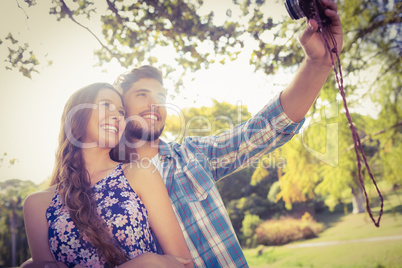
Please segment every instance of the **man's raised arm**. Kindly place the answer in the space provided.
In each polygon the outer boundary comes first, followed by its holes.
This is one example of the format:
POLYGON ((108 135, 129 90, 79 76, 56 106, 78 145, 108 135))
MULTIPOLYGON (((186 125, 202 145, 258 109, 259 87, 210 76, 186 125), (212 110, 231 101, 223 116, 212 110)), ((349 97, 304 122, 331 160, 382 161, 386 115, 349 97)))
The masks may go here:
MULTIPOLYGON (((308 26, 299 38, 301 44, 306 55, 304 60, 299 69, 295 77, 288 87, 281 94, 280 99, 283 110, 290 119, 295 122, 299 122, 306 114, 315 100, 318 94, 326 80, 332 68, 332 63, 330 55, 325 46, 320 33, 317 32, 318 26, 316 20, 309 20, 308 26)), ((336 51, 340 53, 343 41, 341 24, 339 16, 337 13, 337 7, 333 0, 322 0, 322 4, 327 7, 325 14, 332 19, 332 24, 329 26, 333 34, 337 44, 336 51)), ((335 61, 335 54, 333 55, 335 61)))

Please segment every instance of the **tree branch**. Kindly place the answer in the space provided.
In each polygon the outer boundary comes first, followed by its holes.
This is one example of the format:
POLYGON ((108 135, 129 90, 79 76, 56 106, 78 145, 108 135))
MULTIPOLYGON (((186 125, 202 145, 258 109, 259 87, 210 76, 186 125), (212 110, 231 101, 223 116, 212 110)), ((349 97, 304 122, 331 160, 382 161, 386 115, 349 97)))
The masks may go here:
POLYGON ((392 70, 392 68, 398 64, 400 60, 400 58, 396 58, 396 60, 390 64, 388 68, 383 71, 382 73, 378 74, 376 78, 374 83, 369 87, 369 91, 371 91, 375 85, 378 80, 390 71, 392 70))
POLYGON ((99 44, 118 60, 120 60, 119 59, 115 53, 105 45, 102 42, 89 28, 80 23, 73 17, 73 13, 67 6, 64 1, 65 0, 60 0, 60 2, 62 5, 61 9, 66 12, 66 13, 72 21, 89 32, 98 42, 99 44))
MULTIPOLYGON (((393 125, 386 129, 381 130, 375 133, 370 135, 366 135, 363 139, 361 139, 360 143, 362 144, 371 138, 371 137, 384 133, 389 130, 397 127, 402 126, 402 121, 399 122, 393 125)), ((346 152, 353 149, 354 147, 354 143, 347 148, 345 149, 345 153, 346 152)))
POLYGON ((123 23, 124 20, 120 15, 113 1, 112 3, 110 0, 106 0, 106 1, 108 5, 109 10, 111 10, 115 15, 120 23, 123 23))
MULTIPOLYGON (((387 14, 383 14, 386 18, 387 19, 372 22, 368 27, 362 28, 358 30, 354 30, 356 31, 356 35, 355 36, 346 46, 346 43, 343 50, 348 51, 354 43, 356 43, 358 39, 363 38, 377 29, 382 27, 385 26, 393 24, 397 24, 401 23, 401 19, 397 14, 395 17, 387 18, 387 14)), ((389 13, 394 14, 391 12, 387 12, 389 13)))

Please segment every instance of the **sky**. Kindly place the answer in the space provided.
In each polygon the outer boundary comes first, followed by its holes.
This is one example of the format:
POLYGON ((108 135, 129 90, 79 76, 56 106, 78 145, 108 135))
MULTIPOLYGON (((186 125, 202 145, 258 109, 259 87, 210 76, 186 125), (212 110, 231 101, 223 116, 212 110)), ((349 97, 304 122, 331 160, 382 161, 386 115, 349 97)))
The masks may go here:
MULTIPOLYGON (((0 169, 0 182, 10 179, 30 180, 37 184, 48 178, 52 173, 62 110, 66 101, 73 92, 82 87, 95 82, 104 82, 113 83, 116 77, 127 70, 114 62, 96 68, 97 59, 92 52, 101 47, 90 34, 69 20, 56 21, 55 17, 48 14, 48 4, 41 1, 36 6, 27 8, 25 2, 18 0, 2 0, 0 4, 0 38, 3 39, 9 32, 13 32, 15 38, 28 43, 42 63, 39 67, 39 74, 34 73, 32 79, 27 78, 17 71, 6 70, 4 60, 8 56, 4 43, 0 47, 0 118, 2 125, 0 129, 0 157, 7 152, 0 169), (8 163, 10 159, 18 159, 13 166, 8 163), (51 65, 46 61, 52 61, 51 65)), ((173 99, 166 100, 180 108, 190 107, 211 106, 213 99, 246 106, 253 115, 289 83, 292 76, 288 74, 281 74, 270 76, 254 72, 254 67, 249 65, 249 57, 252 48, 248 42, 237 60, 224 65, 214 64, 207 70, 199 71, 194 74, 195 80, 186 79, 183 91, 173 99)), ((223 19, 231 0, 210 1, 205 1, 208 8, 215 10, 217 23, 223 19)), ((265 8, 276 15, 284 15, 283 6, 273 5, 265 8)), ((100 36, 100 22, 94 18, 87 26, 100 36)), ((375 113, 375 109, 369 105, 362 105, 359 111, 364 114, 375 113)), ((168 61, 166 53, 155 54, 159 59, 168 61)))

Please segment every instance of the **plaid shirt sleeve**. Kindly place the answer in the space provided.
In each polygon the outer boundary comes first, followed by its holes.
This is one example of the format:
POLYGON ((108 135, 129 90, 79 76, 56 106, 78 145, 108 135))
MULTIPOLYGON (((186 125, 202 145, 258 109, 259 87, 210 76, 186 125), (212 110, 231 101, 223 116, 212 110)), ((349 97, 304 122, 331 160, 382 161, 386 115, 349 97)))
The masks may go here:
POLYGON ((202 154, 209 159, 210 168, 213 173, 214 180, 217 181, 227 175, 239 169, 247 167, 267 153, 271 152, 284 144, 297 134, 303 124, 305 119, 298 123, 293 122, 284 112, 280 103, 279 95, 273 99, 259 112, 249 120, 225 132, 218 136, 196 137, 189 137, 184 140, 184 143, 188 143, 194 148, 198 148, 198 153, 202 154))

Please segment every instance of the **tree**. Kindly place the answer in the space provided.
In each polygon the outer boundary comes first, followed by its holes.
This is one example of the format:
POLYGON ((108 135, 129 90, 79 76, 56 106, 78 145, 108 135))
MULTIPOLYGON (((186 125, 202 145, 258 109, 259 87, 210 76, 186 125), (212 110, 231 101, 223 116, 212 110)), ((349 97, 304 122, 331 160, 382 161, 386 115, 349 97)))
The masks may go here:
POLYGON ((30 181, 23 181, 16 179, 8 180, 4 182, 0 182, 0 260, 0 266, 7 267, 16 267, 30 257, 23 219, 23 213, 22 209, 23 203, 27 195, 37 189, 36 185, 30 181))
MULTIPOLYGON (((267 193, 271 185, 278 180, 276 169, 276 162, 267 155, 262 161, 258 161, 249 167, 231 174, 217 182, 217 186, 227 210, 235 231, 237 235, 242 243, 247 241, 250 237, 245 236, 241 230, 244 218, 249 214, 265 219, 284 209, 282 204, 269 201, 267 198, 267 193), (264 170, 264 176, 257 178, 251 178, 255 175, 254 169, 264 170)), ((188 108, 181 110, 179 115, 172 115, 167 117, 166 128, 164 134, 167 138, 173 139, 177 142, 181 142, 184 137, 196 135, 198 136, 217 135, 250 118, 250 114, 245 106, 239 106, 214 100, 211 107, 188 108)), ((245 224, 250 224, 247 220, 245 224)))
MULTIPOLYGON (((176 72, 180 73, 177 83, 177 89, 182 85, 181 80, 187 71, 196 71, 209 66, 213 62, 235 59, 240 52, 245 40, 251 36, 257 44, 250 58, 250 63, 255 66, 256 71, 261 71, 269 75, 279 72, 294 71, 303 58, 303 53, 295 37, 304 27, 305 21, 293 21, 288 17, 274 18, 272 13, 263 13, 264 7, 271 5, 273 1, 257 0, 234 0, 235 7, 231 9, 240 9, 242 13, 241 18, 229 16, 233 12, 228 8, 226 21, 221 25, 214 25, 214 12, 203 12, 207 15, 200 15, 198 11, 206 7, 203 0, 158 1, 150 0, 132 2, 128 1, 107 0, 100 2, 82 0, 69 2, 62 0, 54 0, 49 13, 58 20, 67 19, 86 30, 98 40, 101 49, 95 52, 101 64, 115 59, 126 67, 147 63, 158 65, 163 69, 166 76, 174 71, 169 65, 158 62, 154 54, 158 49, 170 50, 181 67, 176 72), (90 20, 99 16, 103 34, 99 36, 85 24, 90 20)), ((344 47, 341 56, 345 85, 350 106, 368 95, 382 108, 374 132, 363 131, 369 136, 386 128, 388 132, 378 137, 380 142, 379 153, 374 156, 380 159, 382 168, 387 180, 399 183, 398 176, 400 169, 392 164, 392 158, 401 156, 401 149, 398 143, 401 137, 401 127, 391 127, 401 122, 401 44, 401 16, 402 2, 397 0, 390 1, 376 0, 338 0, 338 4, 345 37, 344 47)), ((325 103, 336 101, 337 91, 334 77, 330 77, 307 117, 314 118, 325 103)), ((22 45, 23 56, 15 52, 9 68, 19 68, 18 61, 23 66, 28 65, 23 72, 31 73, 31 67, 37 64, 28 47, 22 45), (32 60, 25 62, 24 57, 32 60)), ((304 156, 305 171, 310 171, 316 160, 307 153, 304 147, 290 144, 299 154, 304 156)), ((12 44, 17 45, 16 39, 10 37, 0 44, 3 48, 12 44)), ((200 125, 202 119, 193 120, 193 126, 200 126, 199 130, 207 130, 208 125, 200 125)), ((305 196, 310 198, 316 195, 309 188, 300 189, 305 196)), ((285 180, 290 177, 285 175, 281 180, 281 188, 286 186, 285 180)), ((312 181, 317 182, 322 179, 312 174, 312 181)), ((35 5, 35 1, 25 0, 28 5, 35 5)), ((12 51, 20 51, 16 47, 12 51)))
MULTIPOLYGON (((326 198, 325 202, 332 210, 339 201, 346 203, 352 198, 353 208, 353 213, 360 213, 365 212, 364 197, 358 177, 357 160, 352 146, 353 142, 352 138, 350 134, 349 125, 345 117, 343 114, 339 121, 339 159, 338 166, 332 167, 329 165, 321 165, 318 170, 321 177, 322 178, 315 190, 316 193, 326 198)), ((369 117, 364 117, 354 113, 354 124, 361 129, 374 121, 374 120, 369 117)), ((365 153, 368 158, 372 158, 373 152, 377 152, 379 146, 371 146, 367 143, 363 145, 365 153)), ((371 165, 371 169, 375 176, 377 181, 383 180, 381 174, 375 165, 371 165)), ((364 180, 366 187, 371 183, 370 179, 367 175, 367 170, 363 169, 364 180)), ((359 134, 363 139, 367 134, 361 131, 359 134)))
POLYGON ((1 38, 0 41, 0 46, 4 43, 7 47, 9 52, 7 59, 4 61, 7 63, 5 67, 8 70, 16 69, 20 72, 25 76, 32 79, 32 73, 34 72, 38 73, 37 65, 39 65, 39 62, 35 55, 33 51, 29 49, 29 43, 20 44, 20 41, 14 38, 11 32, 4 38, 4 42, 1 38))
MULTIPOLYGON (((304 20, 293 21, 287 16, 274 19, 273 13, 263 11, 272 5, 272 1, 259 0, 251 1, 233 0, 234 6, 228 8, 225 20, 221 25, 214 24, 213 6, 207 6, 203 0, 158 1, 150 0, 129 2, 113 0, 95 1, 82 0, 69 2, 62 0, 53 0, 48 14, 59 20, 68 20, 85 30, 99 42, 101 48, 95 52, 100 64, 116 59, 122 66, 129 67, 144 64, 151 64, 159 66, 167 77, 175 71, 178 76, 175 82, 178 90, 182 85, 182 78, 190 71, 194 72, 207 67, 212 63, 235 59, 240 52, 246 39, 253 38, 257 44, 250 58, 250 64, 255 66, 256 71, 262 71, 269 75, 289 70, 293 71, 302 60, 303 54, 295 36, 304 28, 304 20), (159 62, 155 53, 170 53, 180 66, 177 71, 166 63, 159 62), (86 26, 90 20, 99 20, 102 34, 96 36, 95 31, 86 26), (241 10, 241 18, 231 17, 232 10, 241 10)), ((345 43, 341 56, 348 96, 357 95, 357 89, 369 88, 363 95, 371 94, 373 101, 384 107, 388 105, 394 114, 400 97, 401 79, 401 13, 402 3, 396 0, 390 1, 374 0, 339 0, 338 4, 344 32, 345 43), (364 79, 366 71, 376 74, 373 79, 364 79)), ((0 39, 0 46, 9 49, 9 56, 7 60, 10 64, 6 68, 19 70, 29 78, 37 70, 38 60, 28 44, 21 45, 10 33, 4 40, 0 39)), ((337 93, 333 76, 320 95, 321 100, 334 101, 337 93)), ((34 5, 44 5, 35 1, 26 0, 27 9, 34 5)))
POLYGON ((186 108, 177 111, 177 116, 176 113, 167 117, 164 136, 168 138, 180 143, 185 136, 201 136, 218 135, 249 119, 251 116, 247 109, 247 107, 243 105, 234 105, 224 102, 219 102, 215 100, 212 100, 212 107, 186 108))
MULTIPOLYGON (((279 171, 284 174, 279 177, 281 191, 276 196, 276 200, 281 199, 286 203, 289 209, 293 203, 303 202, 318 198, 324 198, 327 206, 332 210, 340 202, 345 204, 352 200, 353 206, 353 213, 360 213, 365 211, 364 197, 358 177, 357 161, 353 148, 353 141, 350 133, 349 124, 343 113, 333 118, 322 118, 305 129, 302 135, 295 137, 281 149, 286 158, 286 164, 284 169, 279 171)), ((370 134, 359 131, 365 154, 369 161, 371 169, 377 182, 382 181, 390 181, 390 178, 384 176, 384 162, 377 156, 382 155, 380 135, 386 132, 370 134)), ((371 128, 369 126, 376 124, 377 120, 357 114, 352 114, 353 121, 357 129, 371 128)), ((370 188, 371 181, 363 164, 363 177, 366 189, 370 188)))
MULTIPOLYGON (((347 78, 354 76, 358 80, 364 72, 374 67, 377 75, 369 90, 374 91, 375 86, 391 81, 392 89, 399 89, 400 82, 401 53, 401 15, 399 11, 402 6, 401 1, 360 0, 354 1, 345 0, 337 2, 344 33, 344 46, 341 56, 341 62, 347 78), (378 65, 382 67, 378 71, 378 65)), ((303 56, 301 48, 297 44, 295 33, 302 30, 306 21, 294 22, 289 19, 275 21, 266 14, 262 14, 260 7, 269 1, 257 0, 253 4, 257 6, 250 17, 248 25, 248 32, 259 42, 258 49, 254 50, 251 60, 252 64, 256 66, 256 70, 262 70, 268 74, 272 74, 283 68, 292 68, 296 65, 301 63, 303 56), (273 36, 275 42, 264 41, 264 35, 272 30, 276 31, 273 36)), ((324 93, 319 98, 333 101, 335 80, 331 80, 324 89, 324 93)), ((358 88, 365 85, 363 80, 359 80, 354 87, 348 83, 349 95, 358 88)), ((243 12, 245 16, 250 13, 251 1, 245 1, 243 12)))
MULTIPOLYGON (((351 1, 346 0, 338 2, 344 33, 345 43, 341 56, 341 61, 349 106, 354 106, 356 99, 371 95, 372 101, 382 108, 378 120, 356 124, 360 133, 378 140, 377 153, 371 156, 371 162, 376 165, 377 179, 382 177, 393 183, 401 182, 396 172, 400 171, 394 162, 402 154, 396 141, 401 139, 401 66, 401 13, 402 3, 398 1, 371 1, 365 0, 351 1), (362 94, 357 92, 364 88, 368 89, 362 94), (375 126, 372 131, 368 131, 370 125, 375 126), (375 136, 378 131, 381 135, 375 136), (365 75, 369 71, 370 76, 365 75)), ((287 161, 285 176, 280 176, 281 191, 277 197, 283 199, 289 208, 293 202, 301 202, 315 197, 319 194, 326 196, 328 205, 332 207, 340 201, 354 196, 354 200, 359 200, 360 192, 357 181, 356 159, 352 150, 346 150, 352 142, 347 123, 342 119, 338 122, 340 134, 337 139, 333 138, 332 143, 339 143, 339 163, 337 167, 328 165, 329 157, 326 163, 322 162, 318 153, 325 154, 326 135, 322 132, 335 122, 323 119, 320 123, 325 125, 320 130, 316 124, 315 131, 309 126, 309 134, 303 136, 308 139, 310 148, 315 146, 316 150, 308 150, 307 146, 302 146, 302 137, 296 137, 282 148, 287 161), (315 138, 307 138, 309 135, 315 138), (324 164, 325 168, 319 168, 324 164)), ((250 16, 248 31, 259 43, 258 49, 255 49, 250 62, 256 66, 256 70, 262 70, 269 75, 285 68, 294 68, 302 59, 302 52, 293 36, 295 32, 300 31, 304 22, 276 21, 264 14, 257 7, 250 16), (275 30, 274 39, 281 43, 264 41, 264 35, 271 29, 275 30)), ((315 121, 327 104, 336 102, 337 92, 335 78, 331 77, 322 90, 318 99, 309 112, 308 118, 315 121)), ((250 5, 260 6, 268 1, 244 1, 243 10, 245 15, 250 13, 250 5)), ((361 204, 361 200, 353 204, 361 204)), ((354 119, 359 120, 355 114, 354 119)))
POLYGON ((257 215, 247 214, 246 214, 243 221, 242 226, 242 232, 244 237, 248 238, 246 242, 246 247, 255 247, 256 245, 256 237, 255 233, 256 229, 263 221, 257 215))
MULTIPOLYGON (((181 71, 189 70, 194 71, 204 68, 217 61, 233 60, 240 52, 246 38, 252 37, 258 44, 250 58, 250 63, 267 74, 273 74, 280 70, 292 69, 301 62, 303 55, 295 36, 303 27, 304 22, 292 21, 289 17, 274 19, 272 13, 264 13, 264 8, 269 7, 274 2, 262 0, 233 0, 235 6, 228 9, 225 22, 221 25, 214 25, 214 13, 209 6, 209 11, 204 11, 205 15, 200 15, 200 9, 208 10, 205 3, 201 0, 158 1, 150 0, 129 2, 113 0, 97 1, 80 0, 69 2, 62 0, 53 0, 49 13, 58 20, 68 19, 94 36, 102 47, 94 53, 98 56, 100 64, 115 59, 126 67, 147 63, 156 64, 158 59, 153 54, 157 48, 168 48, 173 49, 176 60, 182 68, 181 71), (98 36, 86 24, 91 19, 100 19, 102 30, 102 36, 98 36), (239 9, 243 12, 240 18, 231 17, 232 9, 239 9), (273 36, 274 42, 266 38, 273 36)), ((401 1, 363 0, 340 0, 338 4, 345 34, 345 44, 342 55, 342 62, 348 77, 358 77, 364 71, 374 66, 382 66, 370 90, 375 90, 374 85, 380 85, 392 77, 393 89, 399 88, 400 82, 399 76, 401 65, 400 55, 401 51, 401 17, 400 12, 402 5, 401 1)), ((333 89, 334 83, 329 83, 320 98, 333 100, 336 93, 333 89)), ((28 7, 41 4, 30 0, 25 0, 28 7)), ((172 68, 164 65, 166 76, 172 68)), ((19 41, 9 36, 9 40, 14 44, 19 41)), ((22 58, 17 57, 22 65, 26 64, 22 58)), ((26 68, 26 73, 31 73, 33 68, 26 68)), ((28 64, 38 65, 38 61, 32 61, 28 64)), ((356 88, 349 87, 349 94, 356 88)))
MULTIPOLYGON (((195 71, 206 67, 217 60, 222 61, 235 59, 243 44, 243 40, 238 38, 242 32, 239 23, 235 21, 227 21, 219 26, 213 24, 214 13, 212 11, 204 15, 199 15, 198 11, 203 5, 203 1, 180 0, 176 1, 157 1, 153 0, 137 1, 119 1, 115 0, 95 1, 80 0, 74 1, 54 0, 48 12, 58 20, 70 20, 79 27, 83 28, 99 42, 101 49, 94 52, 99 60, 99 64, 116 60, 123 66, 127 68, 144 64, 153 64, 161 68, 166 76, 174 71, 172 67, 158 62, 158 58, 154 54, 154 49, 163 49, 176 56, 175 60, 181 67, 179 71, 181 74, 176 84, 179 89, 182 79, 187 70, 195 71), (88 28, 89 20, 100 19, 102 36, 98 36, 95 30, 88 28)), ((35 66, 39 64, 35 57, 33 52, 28 50, 28 45, 17 49, 10 50, 9 57, 10 64, 7 68, 19 69, 25 76, 30 77, 32 72, 37 72, 35 66)), ((44 3, 26 0, 28 7, 21 7, 26 8, 44 3)), ((10 39, 14 46, 19 41, 12 38, 11 32, 6 39, 10 39)), ((3 43, 3 46, 7 46, 11 49, 9 44, 3 43)))

